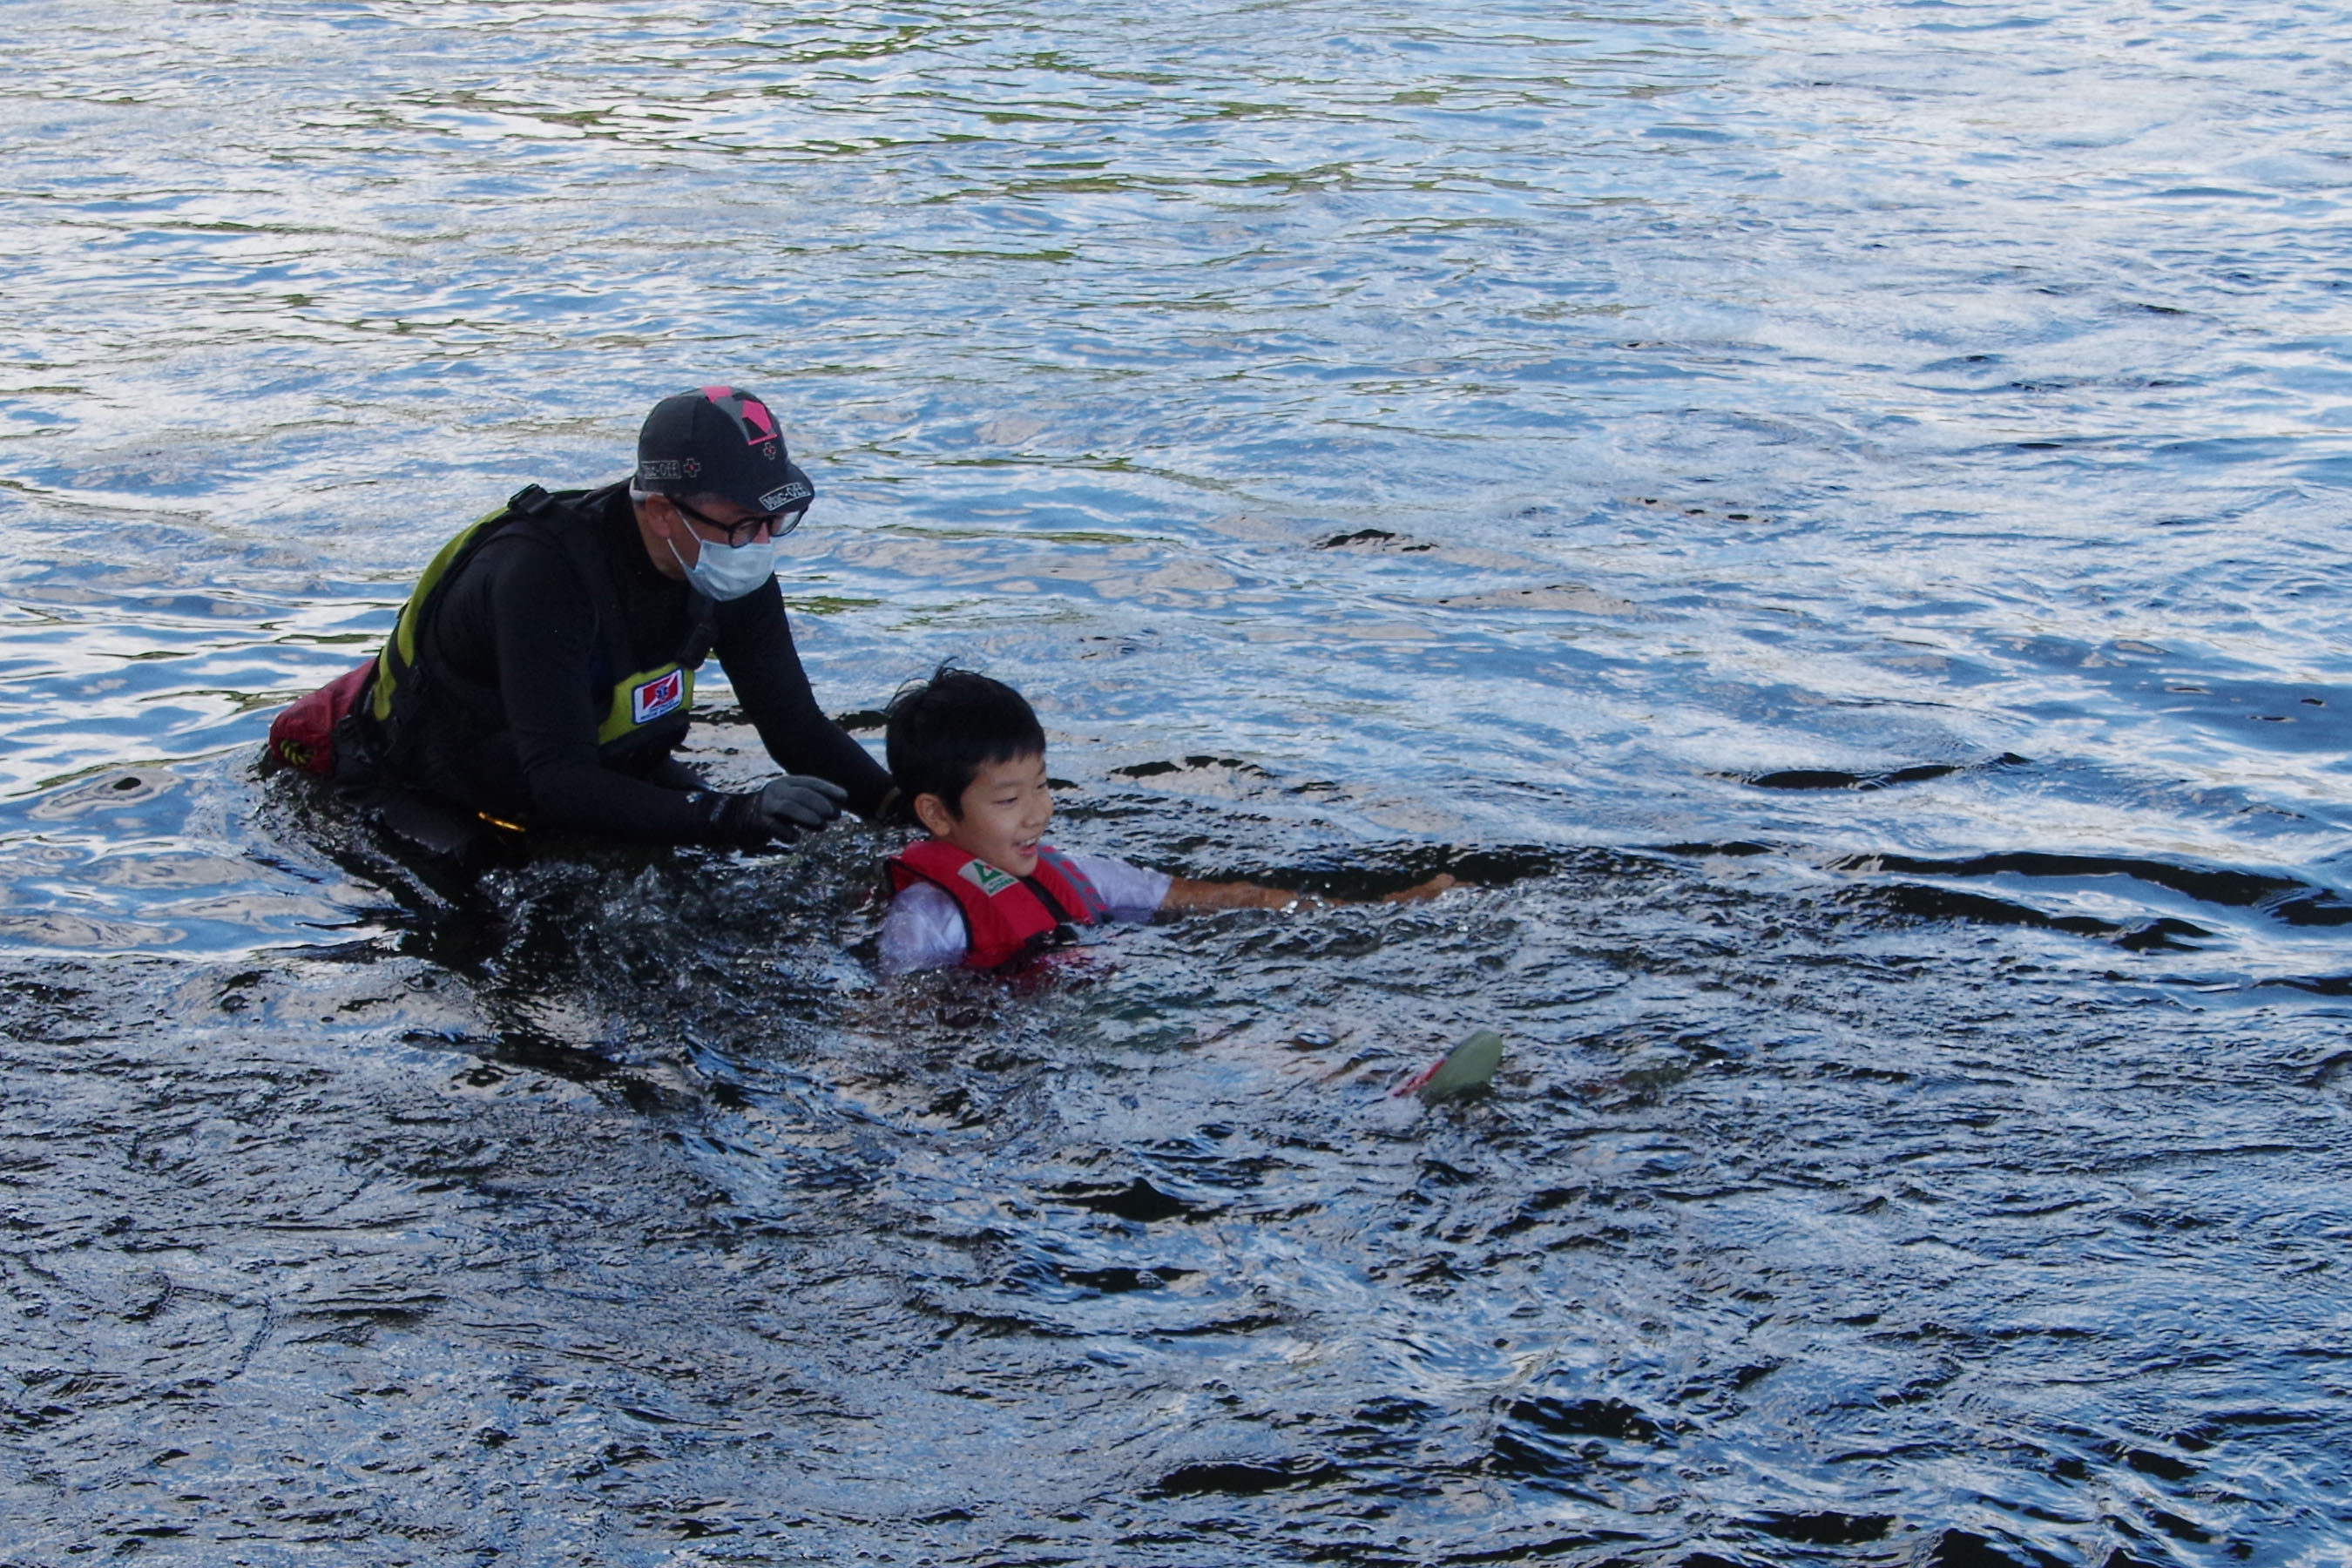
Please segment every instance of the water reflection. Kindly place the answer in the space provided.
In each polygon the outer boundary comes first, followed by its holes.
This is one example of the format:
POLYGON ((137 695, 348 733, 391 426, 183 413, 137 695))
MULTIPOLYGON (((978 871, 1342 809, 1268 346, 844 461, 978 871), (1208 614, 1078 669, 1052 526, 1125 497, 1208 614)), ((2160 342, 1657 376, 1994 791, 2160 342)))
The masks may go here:
MULTIPOLYGON (((685 1552, 1083 1561, 2193 1562, 2307 1557, 2344 1533, 2328 1253, 2342 1135, 2345 388, 2331 42, 2305 13, 1646 8, 1129 10, 368 4, 75 9, 28 0, 1 100, 17 331, 0 363, 0 830, 13 1320, 5 1416, 45 1467, 5 1482, 32 1551, 289 1552, 296 1537, 654 1563, 685 1552), (611 479, 652 397, 721 376, 769 391, 825 493, 785 582, 820 696, 850 713, 950 654, 1019 680, 1052 731, 1068 841, 1188 871, 1373 890, 1449 867, 1477 885, 1423 910, 1224 917, 1130 934, 1028 991, 945 976, 882 988, 867 969, 874 834, 772 858, 541 847, 475 884, 398 857, 303 781, 250 771, 268 709, 362 658, 440 540, 518 485, 611 479), (1495 1095, 1431 1114, 1386 1092, 1437 1045, 1489 1024, 1515 1042, 1495 1095)), ((697 759, 740 782, 757 750, 720 721, 697 759)))

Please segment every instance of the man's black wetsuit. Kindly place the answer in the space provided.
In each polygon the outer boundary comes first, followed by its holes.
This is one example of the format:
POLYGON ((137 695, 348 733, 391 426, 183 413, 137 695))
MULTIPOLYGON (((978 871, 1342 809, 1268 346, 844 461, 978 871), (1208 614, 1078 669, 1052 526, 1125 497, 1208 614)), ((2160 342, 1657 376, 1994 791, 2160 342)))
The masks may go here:
POLYGON ((817 708, 793 640, 775 581, 740 598, 715 604, 654 569, 625 482, 544 505, 526 527, 499 527, 455 564, 432 601, 416 639, 415 697, 395 723, 373 729, 371 750, 383 778, 504 822, 656 842, 730 843, 765 836, 745 832, 740 797, 709 791, 669 754, 687 729, 682 708, 672 723, 648 724, 618 748, 598 742, 615 680, 678 658, 698 611, 709 616, 713 650, 769 752, 790 771, 826 778, 847 791, 849 809, 871 817, 890 791, 887 772, 817 708), (631 662, 613 670, 613 643, 600 627, 599 604, 619 605, 631 662), (565 548, 550 531, 569 527, 588 547, 565 548), (610 591, 583 582, 583 570, 602 573, 610 591))

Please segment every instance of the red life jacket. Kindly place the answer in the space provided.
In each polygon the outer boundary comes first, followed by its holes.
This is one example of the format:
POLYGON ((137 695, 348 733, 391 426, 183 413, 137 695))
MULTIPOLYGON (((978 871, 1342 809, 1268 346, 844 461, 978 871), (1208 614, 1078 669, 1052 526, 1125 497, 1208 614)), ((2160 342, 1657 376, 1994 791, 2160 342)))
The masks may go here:
POLYGON ((967 931, 966 968, 996 969, 1048 944, 1065 927, 1099 923, 1108 906, 1087 877, 1066 855, 1041 845, 1036 868, 1028 878, 1016 878, 943 841, 924 838, 886 862, 895 893, 919 880, 940 889, 954 900, 967 931))

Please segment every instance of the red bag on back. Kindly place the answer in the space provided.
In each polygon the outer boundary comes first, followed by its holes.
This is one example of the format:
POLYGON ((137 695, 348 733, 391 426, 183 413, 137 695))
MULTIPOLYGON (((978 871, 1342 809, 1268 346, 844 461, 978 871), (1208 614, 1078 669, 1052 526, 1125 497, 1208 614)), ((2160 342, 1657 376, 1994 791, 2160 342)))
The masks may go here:
POLYGON ((274 766, 289 766, 316 774, 330 774, 335 767, 334 732, 341 721, 356 708, 367 693, 376 661, 373 657, 361 666, 292 703, 275 717, 269 729, 265 761, 274 766))

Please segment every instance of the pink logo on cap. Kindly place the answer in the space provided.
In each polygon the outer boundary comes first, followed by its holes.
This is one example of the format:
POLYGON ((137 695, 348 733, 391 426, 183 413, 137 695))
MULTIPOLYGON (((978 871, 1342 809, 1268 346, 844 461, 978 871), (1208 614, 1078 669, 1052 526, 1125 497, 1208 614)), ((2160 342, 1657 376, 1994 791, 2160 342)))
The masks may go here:
POLYGON ((735 419, 745 434, 748 447, 780 440, 780 434, 772 415, 757 397, 726 385, 712 385, 700 388, 702 395, 735 419))

